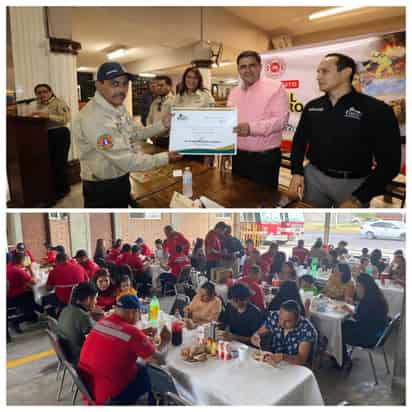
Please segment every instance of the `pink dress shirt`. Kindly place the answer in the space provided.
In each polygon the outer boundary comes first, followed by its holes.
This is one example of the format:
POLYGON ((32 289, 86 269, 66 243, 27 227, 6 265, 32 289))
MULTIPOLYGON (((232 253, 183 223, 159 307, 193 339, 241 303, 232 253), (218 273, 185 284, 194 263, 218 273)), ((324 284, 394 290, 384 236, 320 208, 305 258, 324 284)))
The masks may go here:
POLYGON ((288 97, 281 83, 271 79, 261 78, 245 90, 242 86, 238 86, 232 90, 228 98, 227 106, 235 106, 238 110, 238 123, 248 123, 250 127, 250 136, 244 137, 238 137, 238 149, 246 151, 261 152, 280 147, 282 138, 281 132, 287 124, 289 116, 289 104, 288 97))

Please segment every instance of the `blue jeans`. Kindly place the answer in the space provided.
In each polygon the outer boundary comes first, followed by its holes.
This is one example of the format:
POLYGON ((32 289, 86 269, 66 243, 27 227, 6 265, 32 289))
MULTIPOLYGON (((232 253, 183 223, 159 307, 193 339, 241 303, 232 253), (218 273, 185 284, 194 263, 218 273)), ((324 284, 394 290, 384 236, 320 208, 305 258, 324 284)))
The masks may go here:
POLYGON ((135 377, 122 392, 115 397, 110 400, 107 404, 114 405, 135 405, 139 399, 145 394, 151 391, 151 384, 149 375, 146 367, 142 365, 139 365, 139 371, 135 377))

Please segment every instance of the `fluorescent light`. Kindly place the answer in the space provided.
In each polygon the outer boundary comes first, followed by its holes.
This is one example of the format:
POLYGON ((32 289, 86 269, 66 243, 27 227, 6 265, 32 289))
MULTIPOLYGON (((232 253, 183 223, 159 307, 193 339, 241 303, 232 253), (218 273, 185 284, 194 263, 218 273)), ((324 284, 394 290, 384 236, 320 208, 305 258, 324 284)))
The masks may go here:
POLYGON ((121 57, 125 56, 126 52, 127 51, 123 48, 119 48, 107 54, 108 59, 111 60, 121 57))
POLYGON ((152 73, 140 73, 138 74, 140 77, 147 78, 152 78, 156 77, 156 74, 152 73))
POLYGON ((86 72, 95 72, 97 68, 87 67, 82 66, 77 68, 77 71, 86 72))
POLYGON ((361 8, 366 6, 343 6, 341 7, 337 7, 313 13, 308 16, 308 20, 313 20, 338 14, 361 8))
POLYGON ((228 61, 223 61, 219 63, 220 64, 213 63, 211 67, 213 68, 217 68, 230 65, 234 64, 235 63, 228 61))
POLYGON ((223 81, 228 84, 233 84, 238 83, 238 79, 230 79, 223 81))

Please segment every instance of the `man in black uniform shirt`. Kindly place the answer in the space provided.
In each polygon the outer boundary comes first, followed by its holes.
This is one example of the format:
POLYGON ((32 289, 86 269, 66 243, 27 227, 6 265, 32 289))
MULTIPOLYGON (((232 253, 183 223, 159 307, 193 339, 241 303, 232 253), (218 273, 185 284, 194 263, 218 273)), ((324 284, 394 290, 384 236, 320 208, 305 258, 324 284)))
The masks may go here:
POLYGON ((352 208, 367 207, 373 197, 383 194, 386 186, 399 173, 401 157, 401 139, 398 123, 391 107, 382 101, 355 91, 351 85, 356 69, 356 63, 352 58, 338 53, 333 53, 325 56, 318 66, 317 73, 317 80, 321 91, 325 92, 324 96, 309 102, 304 109, 294 137, 291 157, 292 165, 292 178, 289 188, 289 195, 297 197, 302 194, 304 201, 316 207, 331 207, 352 208), (303 162, 308 145, 307 157, 310 162, 304 169, 303 162))

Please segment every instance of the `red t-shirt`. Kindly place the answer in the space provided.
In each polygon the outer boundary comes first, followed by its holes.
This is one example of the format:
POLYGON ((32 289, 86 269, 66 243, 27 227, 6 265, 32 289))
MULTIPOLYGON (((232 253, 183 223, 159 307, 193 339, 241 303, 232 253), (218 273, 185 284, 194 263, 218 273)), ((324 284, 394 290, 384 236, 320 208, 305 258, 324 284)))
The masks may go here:
POLYGON ((96 271, 99 270, 100 267, 90 259, 88 259, 84 262, 80 263, 80 266, 83 267, 86 273, 89 280, 92 279, 96 271))
POLYGON ((304 248, 294 247, 292 252, 292 256, 298 258, 300 263, 303 264, 306 259, 309 255, 310 253, 308 249, 304 248))
POLYGON ((222 259, 222 253, 216 254, 212 254, 211 251, 213 249, 222 252, 222 243, 218 235, 217 235, 213 230, 208 232, 205 239, 205 249, 207 261, 218 261, 222 259))
POLYGON ((96 302, 96 306, 98 306, 105 310, 110 310, 116 303, 116 297, 114 293, 115 292, 111 293, 113 294, 103 295, 98 294, 96 302))
POLYGON ((178 278, 179 274, 181 273, 181 269, 185 266, 191 265, 190 264, 190 260, 187 255, 186 255, 182 252, 174 256, 170 256, 168 263, 169 267, 171 268, 171 272, 174 277, 178 278))
POLYGON ((87 336, 82 348, 78 368, 97 405, 102 405, 107 400, 120 394, 135 377, 139 369, 136 361, 138 357, 146 359, 155 354, 155 348, 143 332, 133 325, 126 323, 117 313, 112 315, 98 322, 87 336))
POLYGON ((253 247, 245 248, 245 254, 248 256, 250 256, 252 252, 253 252, 257 251, 256 247, 252 246, 253 247))
POLYGON ((53 250, 49 250, 47 254, 46 260, 48 264, 55 264, 56 256, 56 252, 53 250))
POLYGON ((114 263, 115 263, 117 258, 121 253, 121 249, 119 248, 112 248, 108 253, 106 260, 110 261, 114 263))
POLYGON ((188 256, 190 248, 190 244, 189 242, 181 233, 177 232, 173 232, 165 241, 164 244, 164 248, 169 255, 171 256, 176 255, 176 246, 180 245, 183 249, 183 253, 188 256))
POLYGON ((139 255, 130 253, 121 253, 116 260, 116 265, 119 266, 125 265, 129 265, 132 270, 139 271, 143 271, 144 267, 143 263, 139 255))
POLYGON ((68 304, 70 299, 72 289, 71 285, 76 285, 80 283, 88 280, 87 275, 84 269, 80 265, 76 264, 75 265, 69 262, 65 262, 67 263, 58 264, 50 273, 47 281, 47 285, 51 286, 55 286, 55 293, 58 299, 63 303, 68 304))
POLYGON ((24 293, 27 289, 26 284, 31 280, 31 276, 23 267, 13 264, 7 264, 7 279, 9 283, 9 289, 7 292, 7 298, 12 298, 20 295, 24 293))
POLYGON ((140 246, 141 248, 140 253, 145 256, 148 257, 154 257, 154 254, 152 250, 144 243, 140 246))
POLYGON ((263 310, 265 309, 264 296, 263 290, 262 289, 256 281, 251 280, 248 276, 243 276, 239 281, 249 286, 249 287, 255 295, 251 296, 250 301, 260 309, 263 310))

